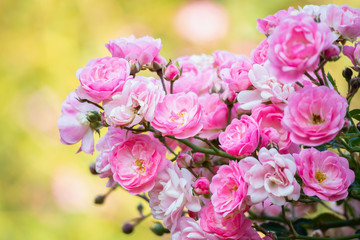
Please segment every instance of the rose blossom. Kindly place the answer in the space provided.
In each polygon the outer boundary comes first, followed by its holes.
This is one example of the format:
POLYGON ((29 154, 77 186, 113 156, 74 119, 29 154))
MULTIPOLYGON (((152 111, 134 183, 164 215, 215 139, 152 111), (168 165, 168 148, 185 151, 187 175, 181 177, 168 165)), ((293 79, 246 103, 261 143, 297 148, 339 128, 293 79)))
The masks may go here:
POLYGON ((211 201, 214 207, 214 211, 219 214, 225 217, 233 212, 238 211, 243 211, 246 207, 245 202, 247 194, 247 184, 244 178, 244 172, 236 161, 230 161, 228 165, 222 165, 217 172, 218 173, 214 176, 210 185, 210 191, 212 192, 211 201))
POLYGON ((163 170, 169 162, 166 158, 166 148, 158 142, 146 135, 142 134, 134 134, 128 133, 127 139, 119 144, 115 145, 111 150, 113 155, 111 156, 110 161, 111 169, 114 174, 113 176, 115 181, 119 183, 122 187, 128 190, 132 194, 137 194, 151 190, 155 184, 155 179, 159 171, 163 170))
POLYGON ((348 105, 346 99, 340 95, 334 90, 324 86, 316 87, 310 87, 306 86, 289 97, 288 105, 284 111, 284 117, 282 121, 282 125, 287 131, 291 132, 290 137, 291 141, 297 144, 303 144, 309 146, 317 146, 327 142, 334 138, 342 128, 344 124, 344 118, 346 113, 346 109, 348 105))
POLYGON ((265 148, 261 148, 258 155, 258 160, 253 157, 247 157, 238 163, 245 173, 244 177, 248 184, 248 195, 250 198, 251 202, 255 204, 263 201, 268 197, 271 202, 276 205, 285 205, 285 197, 296 200, 300 197, 300 186, 297 182, 294 176, 296 173, 296 167, 294 159, 290 154, 279 154, 277 150, 273 148, 269 150, 265 148))
POLYGON ((154 118, 155 109, 158 103, 162 102, 165 94, 160 83, 151 77, 138 76, 134 79, 126 82, 124 86, 121 94, 113 96, 113 101, 110 101, 105 104, 104 103, 105 115, 107 123, 112 126, 124 126, 128 125, 133 126, 139 124, 143 120, 151 122, 154 118))
POLYGON ((227 127, 224 132, 222 132, 219 136, 220 147, 230 154, 236 156, 248 155, 255 151, 259 142, 260 133, 258 124, 256 122, 253 118, 246 115, 242 115, 240 120, 238 119, 233 119, 231 123, 227 127))
POLYGON ((257 106, 252 109, 252 116, 255 121, 259 123, 261 134, 261 147, 265 147, 269 143, 274 143, 278 145, 280 151, 286 151, 291 143, 290 138, 290 133, 281 126, 281 121, 284 115, 283 110, 276 105, 272 104, 266 105, 262 104, 257 106))
POLYGON ((202 113, 201 110, 201 105, 199 104, 197 95, 192 92, 187 93, 183 93, 173 94, 166 95, 162 103, 158 104, 155 111, 155 117, 152 123, 151 123, 153 127, 161 132, 165 135, 173 135, 178 138, 182 139, 191 137, 196 135, 201 130, 203 125, 200 123, 202 113))
POLYGON ((123 58, 127 60, 136 60, 142 65, 150 63, 157 57, 160 50, 162 46, 160 39, 155 39, 149 36, 139 38, 135 38, 132 34, 129 38, 119 38, 115 40, 110 39, 109 43, 105 44, 106 48, 109 50, 113 57, 123 58))
POLYGON ((194 179, 193 175, 186 169, 180 169, 175 165, 169 163, 166 169, 158 174, 154 188, 149 193, 150 200, 149 205, 154 218, 161 220, 163 220, 164 225, 173 233, 181 216, 184 208, 184 207, 193 212, 199 212, 201 208, 200 202, 198 197, 193 196, 192 192, 193 190, 191 186, 194 179))
POLYGON ((210 202, 204 207, 203 207, 200 213, 200 225, 204 232, 212 234, 221 239, 233 239, 235 240, 242 239, 243 236, 246 235, 251 228, 251 224, 252 224, 250 219, 246 219, 243 213, 233 213, 229 215, 225 218, 221 218, 217 215, 211 202, 210 202))
POLYGON ((254 63, 257 64, 263 65, 266 61, 268 59, 267 54, 269 46, 268 40, 266 37, 251 53, 251 58, 254 63))
POLYGON ((171 64, 165 68, 164 74, 164 78, 167 80, 172 81, 176 80, 180 77, 181 73, 181 71, 179 67, 175 64, 171 64))
POLYGON ((311 16, 304 14, 299 14, 295 16, 289 16, 283 19, 268 40, 269 44, 268 58, 269 58, 272 70, 279 79, 285 83, 297 81, 305 71, 312 71, 317 67, 321 52, 331 46, 332 42, 335 40, 328 26, 323 23, 316 23, 311 16))
POLYGON ((239 59, 230 66, 229 68, 225 68, 221 70, 219 75, 222 80, 227 83, 228 83, 229 89, 235 92, 239 92, 243 90, 246 90, 251 84, 251 83, 248 77, 248 73, 252 66, 252 62, 249 58, 245 57, 244 57, 240 59, 239 59))
POLYGON ((356 42, 354 46, 344 46, 343 49, 343 54, 348 57, 351 61, 353 65, 355 70, 358 71, 359 71, 360 67, 360 42, 356 42))
POLYGON ((261 33, 267 35, 267 36, 273 33, 274 30, 279 24, 282 20, 284 18, 291 14, 292 11, 294 11, 294 8, 290 7, 289 8, 288 10, 281 10, 277 12, 273 15, 270 15, 266 17, 263 19, 257 19, 257 25, 256 29, 261 33))
POLYGON ((182 216, 178 222, 178 225, 174 233, 172 233, 171 239, 174 240, 219 240, 216 236, 206 233, 202 230, 198 222, 197 222, 192 218, 184 216, 182 216))
POLYGON ((202 116, 201 121, 203 125, 203 128, 198 136, 211 140, 217 138, 220 133, 222 129, 226 127, 227 120, 228 114, 228 108, 226 104, 219 98, 218 94, 205 94, 198 98, 202 108, 202 116))
POLYGON ((79 69, 76 73, 76 75, 79 80, 81 84, 81 88, 91 97, 99 101, 107 99, 114 93, 117 92, 122 91, 123 86, 128 79, 131 78, 130 73, 130 67, 127 61, 123 59, 108 57, 93 59, 88 62, 85 68, 79 69))
POLYGON ((255 88, 254 90, 249 90, 241 91, 237 96, 238 103, 240 104, 240 108, 246 110, 250 110, 254 107, 264 102, 270 101, 274 103, 280 103, 282 102, 287 103, 287 100, 290 96, 295 90, 294 83, 284 83, 280 82, 277 78, 272 75, 269 70, 269 60, 262 66, 258 64, 254 64, 248 75, 250 80, 252 84, 255 88))
POLYGON ((321 15, 321 20, 326 23, 339 34, 345 39, 354 42, 356 38, 360 36, 360 9, 356 9, 346 5, 339 6, 330 4, 327 7, 325 14, 321 15))
POLYGON ((341 200, 347 197, 348 193, 347 189, 354 180, 355 178, 354 172, 349 167, 348 160, 328 150, 321 152, 314 148, 301 150, 300 154, 294 154, 298 174, 303 179, 303 190, 306 195, 313 196, 315 195, 321 199, 327 201, 336 201, 341 200))
POLYGON ((58 120, 58 126, 60 134, 61 139, 60 139, 63 144, 71 145, 81 141, 81 146, 78 151, 78 152, 82 151, 88 154, 92 154, 94 151, 94 144, 93 129, 91 128, 89 120, 87 118, 89 113, 93 111, 98 111, 98 108, 95 106, 86 102, 82 103, 77 99, 78 97, 75 92, 71 92, 63 103, 61 107, 61 114, 58 120))

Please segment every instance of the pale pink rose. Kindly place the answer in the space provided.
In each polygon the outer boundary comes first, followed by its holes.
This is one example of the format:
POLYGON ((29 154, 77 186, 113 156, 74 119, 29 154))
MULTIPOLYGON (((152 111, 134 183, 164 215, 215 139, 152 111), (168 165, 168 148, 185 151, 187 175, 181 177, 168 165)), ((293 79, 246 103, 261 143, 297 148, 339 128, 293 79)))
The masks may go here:
POLYGON ((266 61, 268 59, 267 55, 269 46, 268 40, 266 37, 251 53, 251 58, 254 63, 257 64, 263 65, 266 61))
POLYGON ((175 80, 176 80, 180 77, 181 73, 180 69, 179 68, 176 64, 170 64, 170 65, 166 67, 164 73, 164 77, 165 79, 170 81, 175 80))
POLYGON ((143 120, 151 122, 154 118, 155 109, 158 103, 162 102, 165 95, 160 82, 151 77, 138 76, 134 79, 126 82, 124 86, 121 95, 113 95, 113 101, 110 101, 105 104, 104 103, 105 115, 107 123, 112 126, 127 126, 125 125, 133 126, 138 124, 143 120))
POLYGON ((200 213, 200 225, 204 232, 212 234, 221 239, 235 239, 233 240, 243 239, 242 237, 247 233, 252 224, 250 219, 246 219, 243 213, 233 213, 229 215, 225 218, 221 218, 221 217, 217 215, 211 202, 210 202, 204 207, 203 207, 200 213))
POLYGON ((231 123, 227 127, 224 132, 222 132, 219 136, 220 147, 230 154, 236 156, 250 155, 251 153, 255 151, 259 142, 260 134, 259 127, 257 123, 253 118, 246 115, 242 115, 240 120, 238 119, 233 119, 231 123))
POLYGON ((224 68, 221 70, 219 75, 222 80, 228 84, 229 89, 235 92, 239 92, 243 90, 246 90, 251 84, 251 83, 248 77, 248 73, 252 66, 252 61, 245 57, 240 59, 239 59, 235 62, 228 68, 224 68))
POLYGON ((258 155, 258 160, 253 157, 248 157, 240 161, 239 165, 245 173, 244 177, 248 185, 248 195, 250 198, 251 203, 255 204, 264 201, 267 197, 274 205, 285 205, 285 198, 296 200, 300 197, 300 186, 297 182, 294 176, 296 173, 296 167, 294 159, 290 154, 279 154, 277 150, 273 148, 269 150, 265 148, 261 148, 258 155))
POLYGON ((159 131, 165 135, 173 135, 178 138, 182 139, 191 137, 196 135, 202 128, 202 123, 200 122, 202 113, 201 109, 201 105, 199 104, 197 95, 192 92, 187 93, 183 93, 173 94, 166 95, 162 103, 158 104, 155 111, 155 116, 153 122, 151 123, 154 128, 159 131))
POLYGON ((213 51, 214 60, 214 64, 218 69, 219 74, 221 70, 225 68, 230 68, 232 64, 236 62, 239 58, 246 57, 244 56, 239 55, 232 53, 231 53, 225 50, 218 50, 214 52, 213 51))
POLYGON ((287 131, 291 132, 290 137, 291 141, 297 144, 303 144, 307 146, 317 146, 332 140, 344 126, 344 118, 346 113, 346 109, 348 105, 346 99, 338 94, 336 91, 324 86, 316 87, 310 87, 306 86, 292 95, 289 99, 288 104, 284 111, 284 116, 282 121, 282 125, 287 131))
POLYGON ((198 194, 200 195, 209 194, 209 185, 210 183, 208 179, 204 177, 201 177, 196 180, 194 184, 194 191, 198 194))
POLYGON ((114 181, 113 177, 113 173, 111 169, 110 160, 112 156, 112 152, 111 151, 112 147, 123 142, 126 138, 126 132, 128 131, 118 128, 109 127, 107 132, 104 136, 100 138, 96 146, 96 150, 100 152, 96 159, 95 168, 98 173, 100 178, 105 178, 109 177, 109 180, 106 186, 108 187, 112 187, 116 185, 116 181, 114 181))
POLYGON ((327 6, 326 13, 321 16, 321 20, 329 25, 329 27, 335 30, 342 38, 354 42, 356 38, 360 36, 360 9, 356 9, 346 5, 339 6, 331 4, 327 6))
POLYGON ((360 67, 360 42, 356 42, 354 46, 344 46, 343 49, 343 54, 349 58, 351 60, 355 70, 359 71, 360 67))
POLYGON ((212 179, 210 186, 210 191, 212 192, 211 201, 214 207, 214 211, 224 217, 234 212, 244 211, 246 208, 245 202, 247 194, 247 183, 245 182, 244 175, 245 174, 236 161, 230 161, 228 165, 222 165, 219 169, 216 174, 212 179))
POLYGON ((290 15, 293 10, 294 12, 294 8, 290 7, 289 8, 288 10, 281 10, 277 12, 273 15, 270 15, 268 16, 263 19, 257 19, 257 25, 256 29, 261 33, 267 35, 267 36, 273 33, 274 29, 281 23, 282 19, 290 15))
POLYGON ((313 196, 315 195, 321 199, 327 201, 336 201, 341 200, 347 197, 348 193, 347 189, 354 180, 355 178, 354 172, 349 167, 348 160, 328 150, 321 152, 313 148, 301 150, 300 154, 294 154, 298 175, 303 179, 303 190, 306 195, 313 196))
POLYGON ((211 67, 213 66, 209 62, 213 61, 211 56, 194 55, 189 57, 181 57, 176 60, 179 64, 182 69, 182 73, 180 77, 174 82, 173 87, 173 93, 178 93, 182 92, 186 93, 189 92, 193 92, 199 95, 207 93, 215 81, 218 81, 216 70, 211 67))
POLYGON ((227 124, 228 108, 226 104, 220 99, 218 94, 205 94, 198 98, 202 108, 202 116, 201 121, 203 125, 203 128, 198 136, 211 140, 217 138, 223 128, 225 128, 227 124))
POLYGON ((281 124, 281 121, 284 115, 283 110, 276 105, 272 104, 266 105, 262 104, 253 108, 251 117, 258 123, 260 128, 261 134, 261 143, 260 147, 265 147, 269 144, 274 143, 278 145, 280 153, 285 153, 291 143, 290 138, 290 132, 284 129, 281 124))
POLYGON ((197 222, 192 218, 184 216, 182 216, 178 222, 178 224, 174 233, 172 233, 171 239, 174 240, 219 240, 216 236, 206 233, 202 230, 198 222, 197 222))
POLYGON ((166 149, 163 145, 146 135, 142 134, 137 134, 127 133, 127 139, 119 144, 115 145, 111 150, 113 155, 111 156, 110 161, 111 169, 114 174, 113 176, 115 181, 132 194, 137 194, 151 190, 155 184, 155 179, 159 171, 163 170, 169 162, 166 158, 166 149))
POLYGON ((88 154, 93 154, 94 150, 94 138, 93 134, 94 130, 91 128, 90 123, 88 119, 88 115, 93 111, 98 112, 98 108, 95 106, 86 102, 82 103, 78 101, 78 97, 75 92, 71 92, 63 103, 61 109, 61 114, 58 120, 58 127, 60 134, 60 139, 63 144, 70 145, 74 144, 82 140, 81 145, 78 152, 82 151, 88 154))
POLYGON ((149 36, 145 36, 140 38, 136 38, 132 35, 127 38, 119 38, 115 40, 110 39, 109 43, 105 44, 106 48, 109 50, 113 57, 122 58, 128 60, 136 60, 142 65, 150 63, 157 57, 162 46, 161 39, 155 39, 149 36))
POLYGON ((127 80, 131 78, 130 73, 130 67, 127 61, 123 59, 108 57, 102 57, 104 58, 93 59, 88 62, 85 68, 79 69, 76 73, 76 75, 79 80, 81 84, 82 89, 91 97, 100 101, 110 98, 110 96, 116 92, 122 91, 123 86, 127 80))
POLYGON ((199 198, 194 196, 192 192, 193 188, 191 186, 194 179, 193 175, 186 169, 179 169, 177 165, 169 164, 168 167, 158 174, 154 188, 149 193, 150 200, 149 204, 153 217, 160 220, 163 220, 164 225, 173 233, 185 207, 192 212, 200 212, 201 207, 199 198))
POLYGON ((314 70, 318 65, 321 52, 329 48, 334 40, 335 40, 327 24, 315 22, 313 18, 306 14, 299 14, 294 16, 289 16, 283 19, 282 20, 279 25, 270 36, 268 40, 269 44, 268 59, 269 59, 271 68, 275 75, 281 81, 285 83, 294 82, 298 80, 304 72, 314 70))
POLYGON ((262 202, 260 202, 251 206, 250 210, 254 213, 258 215, 262 215, 277 216, 281 214, 282 210, 283 209, 279 206, 272 204, 268 197, 262 202))
POLYGON ((238 103, 239 103, 241 108, 245 110, 250 110, 254 107, 262 103, 270 101, 274 103, 287 103, 287 100, 290 96, 295 90, 295 83, 282 83, 275 77, 270 73, 269 66, 270 63, 268 61, 262 66, 258 64, 254 64, 248 74, 251 84, 256 88, 253 90, 249 90, 241 91, 237 96, 238 103))
POLYGON ((187 153, 185 153, 181 152, 183 153, 179 153, 177 157, 176 162, 179 168, 185 168, 190 167, 193 161, 192 156, 187 153))

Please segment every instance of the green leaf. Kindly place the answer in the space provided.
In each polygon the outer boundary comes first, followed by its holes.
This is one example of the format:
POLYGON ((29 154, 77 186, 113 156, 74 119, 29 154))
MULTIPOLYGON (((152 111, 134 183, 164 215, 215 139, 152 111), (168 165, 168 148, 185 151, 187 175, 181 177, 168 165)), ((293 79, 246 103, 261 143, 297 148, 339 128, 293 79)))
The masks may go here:
POLYGON ((330 73, 328 73, 327 76, 328 79, 333 86, 336 86, 334 81, 330 73))
POLYGON ((327 144, 325 144, 315 147, 318 151, 325 151, 329 148, 325 145, 327 144))
POLYGON ((305 230, 311 226, 312 226, 313 222, 311 219, 300 218, 293 222, 294 229, 295 229, 298 234, 302 235, 307 236, 307 230, 305 230))
POLYGON ((321 229, 321 225, 324 223, 329 222, 341 220, 344 220, 335 215, 330 213, 324 213, 317 216, 317 217, 313 219, 313 223, 321 229))
POLYGON ((352 110, 349 112, 352 117, 356 115, 360 115, 360 109, 355 109, 353 110, 352 110))
POLYGON ((287 236, 288 231, 287 230, 284 226, 276 222, 267 222, 260 225, 262 227, 268 231, 275 232, 277 236, 287 236))

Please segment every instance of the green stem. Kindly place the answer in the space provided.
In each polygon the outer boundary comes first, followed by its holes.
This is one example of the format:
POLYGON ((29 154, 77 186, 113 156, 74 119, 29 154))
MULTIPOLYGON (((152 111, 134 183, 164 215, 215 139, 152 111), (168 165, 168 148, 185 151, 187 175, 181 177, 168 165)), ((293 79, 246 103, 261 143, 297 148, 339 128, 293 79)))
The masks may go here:
POLYGON ((157 71, 157 75, 159 76, 164 90, 166 96, 167 94, 167 92, 163 76, 162 69, 161 69, 157 71))
POLYGON ((240 160, 234 156, 227 153, 223 151, 219 150, 217 152, 212 149, 204 148, 198 146, 190 142, 189 140, 185 139, 178 139, 173 136, 172 136, 168 135, 170 136, 165 136, 165 137, 176 140, 186 145, 191 148, 194 152, 198 152, 207 154, 214 155, 226 158, 233 160, 240 160))
POLYGON ((315 85, 319 86, 319 82, 315 79, 307 72, 304 73, 315 85))
POLYGON ((292 220, 287 219, 284 205, 282 205, 282 216, 285 222, 286 222, 290 229, 292 233, 296 238, 297 234, 296 230, 295 230, 293 225, 291 221, 292 220))

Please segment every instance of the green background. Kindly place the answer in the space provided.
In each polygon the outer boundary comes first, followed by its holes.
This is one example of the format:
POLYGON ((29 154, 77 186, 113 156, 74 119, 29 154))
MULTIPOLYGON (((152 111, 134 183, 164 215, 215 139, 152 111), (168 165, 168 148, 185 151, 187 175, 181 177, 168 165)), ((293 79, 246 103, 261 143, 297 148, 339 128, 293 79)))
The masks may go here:
MULTIPOLYGON (((225 14, 229 23, 226 36, 216 41, 206 42, 190 42, 178 34, 174 22, 179 10, 194 1, 166 0, 158 1, 130 0, 1 0, 0 6, 0 98, 2 103, 0 117, 0 239, 34 239, 38 240, 67 239, 161 239, 150 232, 149 227, 154 220, 148 219, 138 226, 132 235, 127 236, 121 233, 122 222, 137 216, 136 207, 141 200, 119 190, 113 192, 102 207, 94 205, 93 200, 96 195, 108 191, 105 187, 106 180, 91 175, 88 170, 88 166, 96 157, 81 153, 75 154, 80 145, 67 146, 60 144, 57 123, 61 105, 69 92, 74 90, 79 84, 75 76, 76 70, 84 66, 88 60, 109 55, 104 45, 109 40, 134 34, 139 37, 147 35, 162 39, 163 47, 161 53, 164 57, 173 59, 183 55, 207 53, 211 54, 214 50, 223 49, 249 55, 251 51, 264 37, 256 31, 256 19, 265 17, 289 6, 336 3, 350 5, 360 9, 360 1, 318 1, 254 0, 250 1, 236 0, 214 1, 225 14)), ((340 84, 340 88, 343 92, 346 87, 341 76, 342 67, 351 63, 346 59, 342 59, 335 65, 331 65, 331 71, 340 84)), ((356 95, 354 104, 359 108, 359 95, 356 95)))

